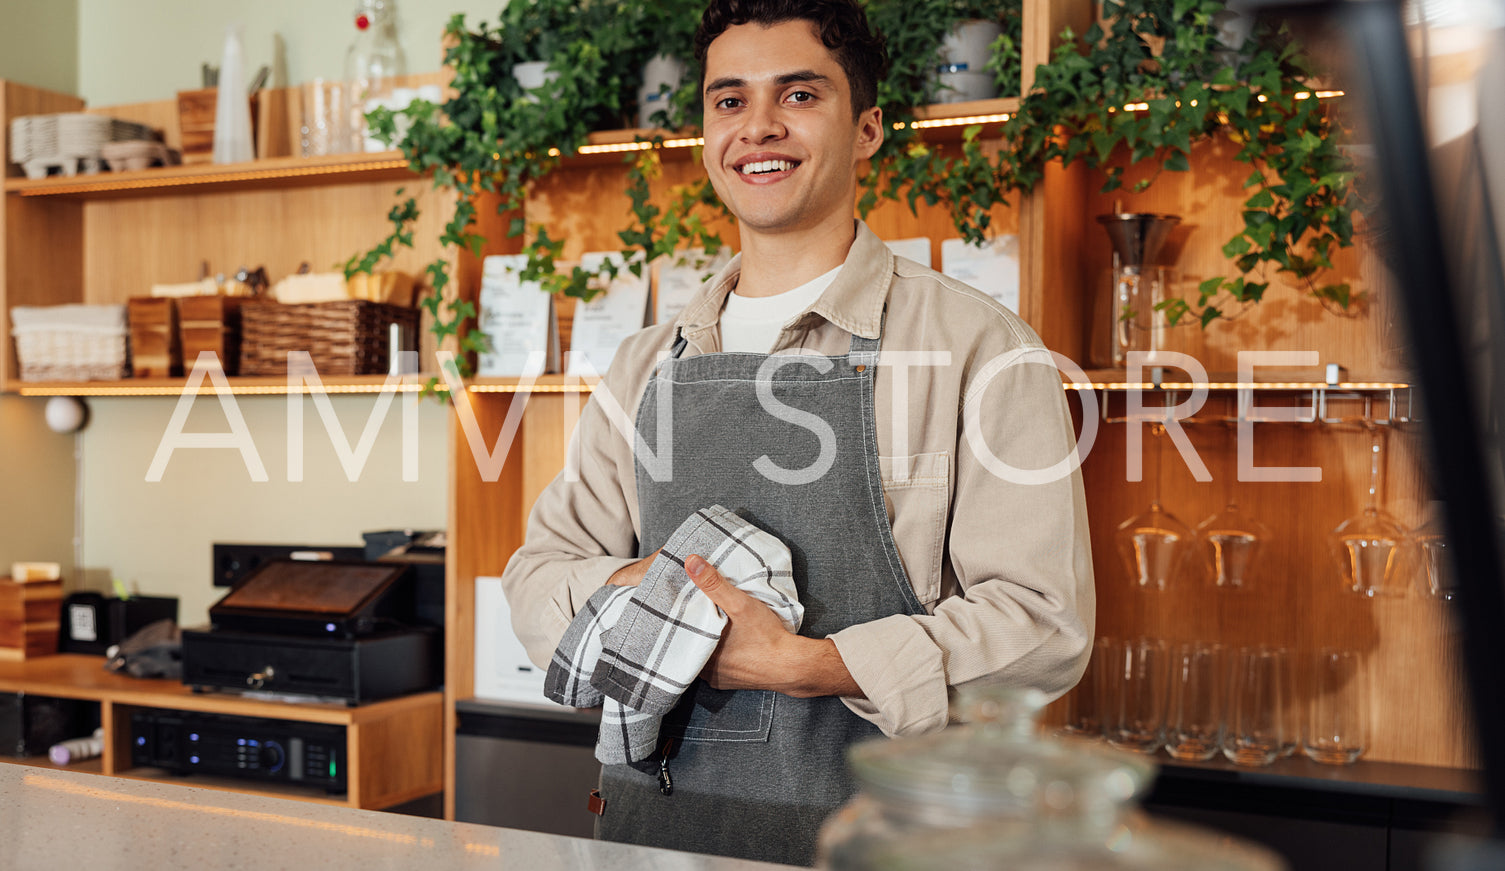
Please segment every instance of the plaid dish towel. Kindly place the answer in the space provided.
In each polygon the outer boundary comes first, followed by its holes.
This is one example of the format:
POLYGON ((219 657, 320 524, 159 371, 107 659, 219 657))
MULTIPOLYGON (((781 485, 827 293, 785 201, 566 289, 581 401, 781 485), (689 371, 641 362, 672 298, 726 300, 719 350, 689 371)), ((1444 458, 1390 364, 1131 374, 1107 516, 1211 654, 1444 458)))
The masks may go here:
POLYGON ((555 653, 546 678, 545 692, 555 701, 578 706, 603 705, 603 720, 596 753, 598 760, 610 764, 642 760, 656 749, 660 718, 670 710, 700 672, 717 645, 727 617, 687 577, 683 559, 698 553, 734 584, 772 608, 789 631, 798 631, 804 613, 796 595, 788 549, 782 542, 719 505, 692 514, 670 537, 638 587, 605 587, 593 594, 573 621, 555 653))

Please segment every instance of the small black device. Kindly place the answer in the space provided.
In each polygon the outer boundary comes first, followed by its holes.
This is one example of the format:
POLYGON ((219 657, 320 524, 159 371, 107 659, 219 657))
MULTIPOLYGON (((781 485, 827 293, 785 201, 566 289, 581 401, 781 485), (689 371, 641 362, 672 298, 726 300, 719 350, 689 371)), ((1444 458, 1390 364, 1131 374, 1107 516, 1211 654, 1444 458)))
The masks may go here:
POLYGON ((177 620, 179 601, 177 597, 135 596, 128 599, 112 598, 93 592, 77 592, 69 595, 63 602, 60 647, 61 652, 103 655, 110 647, 119 643, 150 623, 165 619, 177 620))
POLYGON ((130 745, 132 765, 162 768, 178 774, 200 773, 239 778, 320 786, 333 793, 344 793, 347 788, 346 727, 342 725, 307 723, 287 720, 141 708, 131 713, 130 745))
POLYGON ((22 758, 47 754, 52 744, 90 734, 100 723, 99 704, 89 701, 48 697, 23 692, 19 693, 0 693, 0 755, 22 758))
POLYGON ((389 630, 357 638, 293 636, 223 630, 184 629, 183 633, 183 682, 200 691, 208 689, 248 690, 305 695, 342 700, 352 705, 435 688, 442 683, 441 635, 432 626, 389 630))
POLYGON ((359 560, 364 558, 365 548, 357 546, 213 543, 211 557, 213 566, 212 573, 214 586, 231 587, 265 563, 273 560, 288 559, 319 561, 324 560, 359 560))

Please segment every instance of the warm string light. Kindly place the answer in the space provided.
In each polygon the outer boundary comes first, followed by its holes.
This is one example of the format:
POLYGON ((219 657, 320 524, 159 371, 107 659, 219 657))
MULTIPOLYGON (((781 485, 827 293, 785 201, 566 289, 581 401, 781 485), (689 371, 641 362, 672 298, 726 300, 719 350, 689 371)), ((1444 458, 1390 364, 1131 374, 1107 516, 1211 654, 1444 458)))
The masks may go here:
POLYGON ((347 173, 405 169, 409 164, 404 158, 315 166, 300 166, 234 171, 197 175, 185 175, 171 169, 142 170, 153 175, 145 178, 111 178, 107 172, 87 181, 66 180, 55 177, 39 181, 17 179, 7 183, 7 188, 18 189, 21 196, 49 196, 228 183, 235 183, 347 173))
MULTIPOLYGON (((625 152, 649 150, 655 147, 655 142, 628 142, 591 145, 584 145, 579 148, 578 153, 584 155, 606 153, 621 153, 625 152)), ((696 137, 665 140, 658 146, 665 149, 695 147, 704 146, 704 138, 696 137)), ((558 156, 558 149, 551 149, 551 156, 558 156)))

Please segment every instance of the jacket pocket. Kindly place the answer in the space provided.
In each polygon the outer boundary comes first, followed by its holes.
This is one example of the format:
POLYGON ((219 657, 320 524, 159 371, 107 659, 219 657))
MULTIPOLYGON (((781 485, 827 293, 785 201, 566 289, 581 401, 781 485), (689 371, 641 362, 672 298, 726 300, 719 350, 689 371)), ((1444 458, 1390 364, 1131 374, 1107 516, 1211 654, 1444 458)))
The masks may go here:
POLYGON ((950 496, 950 452, 935 452, 898 457, 879 457, 882 481, 888 518, 901 560, 919 601, 927 610, 939 599, 947 513, 950 496))

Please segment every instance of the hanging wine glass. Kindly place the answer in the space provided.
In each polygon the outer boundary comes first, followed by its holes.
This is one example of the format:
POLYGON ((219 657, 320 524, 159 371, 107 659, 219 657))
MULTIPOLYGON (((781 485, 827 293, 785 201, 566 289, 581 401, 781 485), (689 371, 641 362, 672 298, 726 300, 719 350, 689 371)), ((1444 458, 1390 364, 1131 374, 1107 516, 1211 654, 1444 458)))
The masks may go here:
POLYGON ((1249 591, 1252 571, 1262 544, 1270 540, 1271 534, 1268 527, 1257 519, 1240 510, 1236 500, 1237 486, 1225 483, 1226 503, 1223 509, 1199 523, 1196 529, 1198 546, 1201 551, 1213 585, 1221 589, 1235 591, 1249 591))
POLYGON ((1396 520, 1379 508, 1383 460, 1382 441, 1379 429, 1371 427, 1371 465, 1369 485, 1364 512, 1339 524, 1328 536, 1330 550, 1337 563, 1344 587, 1365 597, 1405 595, 1398 568, 1400 550, 1406 531, 1396 520))
POLYGON ((1155 447, 1151 454, 1152 461, 1153 499, 1148 510, 1132 517, 1120 524, 1115 535, 1116 546, 1132 581, 1143 590, 1164 591, 1170 585, 1194 539, 1193 530, 1163 508, 1160 501, 1160 473, 1163 426, 1156 424, 1151 426, 1155 447))
POLYGON ((1441 503, 1434 503, 1429 509, 1427 522, 1411 532, 1411 538, 1416 547, 1416 554, 1419 561, 1419 582, 1423 592, 1431 597, 1446 601, 1457 599, 1458 589, 1441 515, 1441 503))

